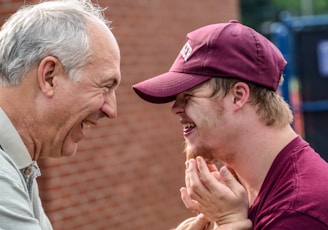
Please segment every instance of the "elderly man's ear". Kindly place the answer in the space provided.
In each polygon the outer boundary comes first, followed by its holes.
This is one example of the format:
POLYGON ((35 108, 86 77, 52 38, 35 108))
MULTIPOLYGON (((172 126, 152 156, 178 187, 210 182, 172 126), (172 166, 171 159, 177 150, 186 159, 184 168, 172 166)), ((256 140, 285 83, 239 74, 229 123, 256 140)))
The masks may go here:
POLYGON ((52 97, 56 88, 57 84, 58 78, 62 73, 63 75, 63 67, 60 61, 56 58, 52 56, 47 56, 39 63, 37 74, 38 72, 38 78, 39 86, 42 92, 48 97, 52 97))

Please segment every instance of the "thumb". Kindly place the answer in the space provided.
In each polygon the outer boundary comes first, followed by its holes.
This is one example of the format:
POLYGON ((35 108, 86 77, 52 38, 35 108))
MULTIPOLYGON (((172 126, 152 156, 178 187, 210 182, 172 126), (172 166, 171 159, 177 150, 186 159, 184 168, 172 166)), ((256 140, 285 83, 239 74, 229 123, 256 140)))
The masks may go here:
POLYGON ((209 218, 208 218, 203 214, 201 213, 196 216, 196 220, 193 226, 192 226, 193 228, 191 229, 203 229, 208 225, 210 221, 209 218))
POLYGON ((202 230, 207 229, 207 227, 209 223, 210 222, 208 218, 202 214, 200 214, 198 215, 190 218, 185 220, 186 221, 181 222, 177 228, 174 229, 176 230, 202 230))

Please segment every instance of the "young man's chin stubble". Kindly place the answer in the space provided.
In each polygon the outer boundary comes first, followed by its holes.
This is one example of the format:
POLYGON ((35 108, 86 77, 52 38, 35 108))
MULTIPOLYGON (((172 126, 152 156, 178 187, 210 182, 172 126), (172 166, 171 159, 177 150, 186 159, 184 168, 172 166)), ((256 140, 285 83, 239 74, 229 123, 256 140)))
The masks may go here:
MULTIPOLYGON (((213 153, 212 149, 207 146, 198 147, 196 151, 192 151, 189 149, 188 148, 188 143, 186 140, 184 143, 184 152, 186 155, 187 160, 191 159, 195 159, 198 155, 199 156, 203 157, 207 164, 214 164, 218 170, 223 166, 225 165, 221 160, 217 159, 214 158, 212 153, 213 153)), ((236 174, 233 169, 227 166, 229 170, 234 176, 238 181, 238 177, 236 174)))
POLYGON ((199 156, 203 157, 205 161, 209 164, 211 163, 215 163, 215 164, 220 161, 218 160, 213 158, 212 151, 213 153, 212 149, 207 146, 203 145, 204 146, 199 147, 195 150, 190 150, 190 148, 188 148, 189 143, 187 142, 189 141, 185 141, 184 144, 184 152, 186 155, 187 160, 194 158, 194 159, 198 156, 199 156))

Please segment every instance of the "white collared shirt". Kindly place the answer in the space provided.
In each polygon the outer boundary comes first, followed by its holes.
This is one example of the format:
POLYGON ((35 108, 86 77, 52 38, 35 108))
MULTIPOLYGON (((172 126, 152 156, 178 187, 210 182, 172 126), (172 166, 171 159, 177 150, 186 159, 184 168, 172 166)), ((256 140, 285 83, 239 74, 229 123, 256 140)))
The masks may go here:
POLYGON ((7 116, 4 111, 0 107, 0 193, 0 229, 13 229, 36 230, 51 230, 53 229, 51 224, 43 209, 39 195, 36 177, 41 175, 39 168, 36 162, 32 161, 31 157, 18 133, 7 116))

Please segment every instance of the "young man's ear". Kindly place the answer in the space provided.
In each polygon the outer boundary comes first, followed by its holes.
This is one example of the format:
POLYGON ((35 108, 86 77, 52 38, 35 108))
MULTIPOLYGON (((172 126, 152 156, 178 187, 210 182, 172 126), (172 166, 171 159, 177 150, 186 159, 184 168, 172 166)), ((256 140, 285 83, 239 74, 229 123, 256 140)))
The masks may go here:
POLYGON ((38 67, 38 78, 39 86, 41 90, 46 96, 51 97, 54 95, 54 91, 57 85, 57 78, 56 78, 58 74, 61 74, 62 68, 62 66, 58 59, 52 56, 48 56, 41 60, 41 61, 38 67))
POLYGON ((242 82, 237 82, 233 87, 232 89, 233 103, 237 105, 238 107, 242 107, 246 104, 249 99, 250 93, 250 89, 248 85, 246 83, 242 82))

